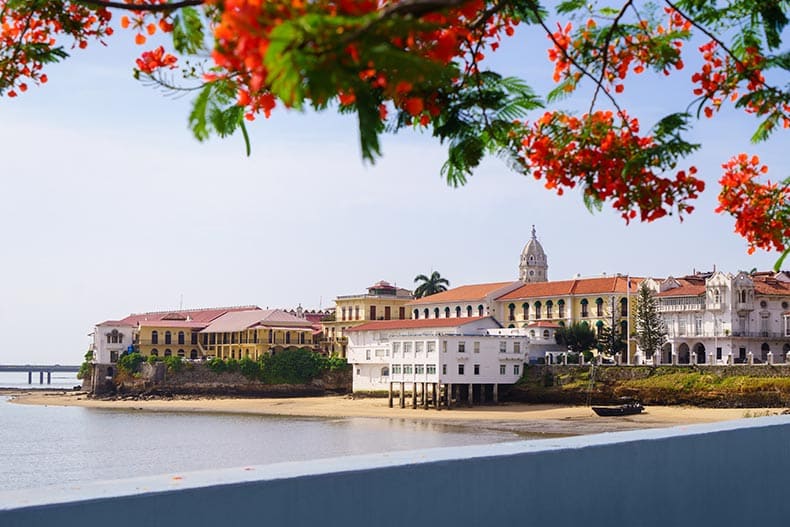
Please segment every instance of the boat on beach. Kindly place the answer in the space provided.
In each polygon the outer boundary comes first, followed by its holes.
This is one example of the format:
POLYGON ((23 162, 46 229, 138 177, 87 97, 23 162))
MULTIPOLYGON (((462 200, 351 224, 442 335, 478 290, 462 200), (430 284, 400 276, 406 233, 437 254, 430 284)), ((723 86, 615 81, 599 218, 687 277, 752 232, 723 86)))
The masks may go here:
POLYGON ((592 409, 598 416, 622 416, 639 414, 645 410, 642 404, 635 400, 628 400, 619 405, 603 406, 593 406, 592 409))

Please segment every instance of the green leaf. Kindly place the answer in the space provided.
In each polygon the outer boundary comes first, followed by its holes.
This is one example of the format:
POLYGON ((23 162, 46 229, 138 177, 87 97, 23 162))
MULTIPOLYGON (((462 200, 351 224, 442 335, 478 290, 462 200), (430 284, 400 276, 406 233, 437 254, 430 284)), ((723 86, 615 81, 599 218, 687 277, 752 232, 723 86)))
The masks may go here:
POLYGON ((783 263, 790 252, 790 248, 787 248, 782 254, 779 258, 774 265, 774 271, 778 272, 781 271, 783 263))
POLYGON ((193 7, 188 6, 183 8, 173 17, 173 29, 172 36, 174 48, 181 53, 188 54, 194 54, 205 48, 205 39, 204 26, 199 11, 193 7))

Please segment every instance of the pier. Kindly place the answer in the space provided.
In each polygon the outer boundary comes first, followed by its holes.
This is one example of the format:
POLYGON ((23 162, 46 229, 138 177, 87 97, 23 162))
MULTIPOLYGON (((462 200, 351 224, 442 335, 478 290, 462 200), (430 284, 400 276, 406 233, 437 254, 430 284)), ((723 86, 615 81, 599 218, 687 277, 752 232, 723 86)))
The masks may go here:
POLYGON ((39 372, 39 384, 44 384, 44 376, 46 373, 46 384, 51 384, 51 376, 52 372, 79 372, 80 366, 78 365, 0 365, 0 372, 28 372, 28 384, 33 384, 33 372, 39 372))

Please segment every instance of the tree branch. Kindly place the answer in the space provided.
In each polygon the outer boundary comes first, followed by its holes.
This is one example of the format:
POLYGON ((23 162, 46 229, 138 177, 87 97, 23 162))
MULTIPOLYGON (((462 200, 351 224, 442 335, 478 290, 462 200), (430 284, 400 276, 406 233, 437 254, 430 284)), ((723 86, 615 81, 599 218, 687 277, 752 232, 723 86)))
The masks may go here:
POLYGON ((207 0, 183 0, 162 4, 133 4, 120 1, 104 0, 73 0, 73 3, 99 8, 114 8, 128 11, 149 12, 168 12, 177 10, 186 7, 203 5, 207 0))

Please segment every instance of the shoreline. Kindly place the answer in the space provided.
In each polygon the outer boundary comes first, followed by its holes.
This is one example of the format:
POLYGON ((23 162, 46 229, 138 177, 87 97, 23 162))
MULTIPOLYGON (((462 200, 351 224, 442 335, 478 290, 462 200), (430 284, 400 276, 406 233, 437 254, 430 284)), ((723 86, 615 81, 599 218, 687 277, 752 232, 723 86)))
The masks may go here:
POLYGON ((0 396, 9 397, 9 402, 16 404, 160 412, 184 412, 258 415, 263 416, 336 419, 359 418, 390 419, 429 422, 451 426, 512 432, 518 434, 550 437, 601 433, 652 428, 661 428, 722 421, 783 413, 784 408, 742 409, 703 408, 684 406, 648 406, 643 414, 623 417, 597 417, 589 407, 548 404, 502 403, 496 406, 456 407, 450 410, 398 408, 388 408, 387 398, 356 398, 346 395, 288 398, 238 398, 176 397, 168 399, 128 399, 112 400, 90 399, 85 392, 24 390, 0 391, 0 396))

